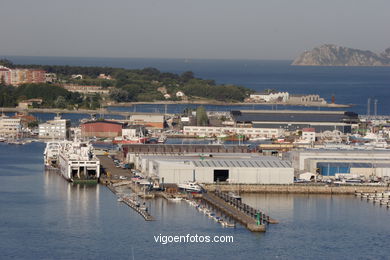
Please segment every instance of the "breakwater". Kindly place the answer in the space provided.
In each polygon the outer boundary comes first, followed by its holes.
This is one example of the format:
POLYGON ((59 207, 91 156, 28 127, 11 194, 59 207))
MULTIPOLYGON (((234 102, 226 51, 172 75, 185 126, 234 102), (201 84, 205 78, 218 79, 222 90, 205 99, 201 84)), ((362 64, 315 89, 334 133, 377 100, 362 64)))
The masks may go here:
POLYGON ((233 192, 256 193, 284 193, 307 194, 355 194, 355 192, 364 192, 368 193, 383 192, 390 188, 386 186, 370 185, 340 185, 336 186, 334 185, 314 185, 302 184, 280 185, 249 184, 232 185, 226 184, 206 184, 202 186, 208 191, 212 191, 219 190, 224 192, 235 191, 233 192))

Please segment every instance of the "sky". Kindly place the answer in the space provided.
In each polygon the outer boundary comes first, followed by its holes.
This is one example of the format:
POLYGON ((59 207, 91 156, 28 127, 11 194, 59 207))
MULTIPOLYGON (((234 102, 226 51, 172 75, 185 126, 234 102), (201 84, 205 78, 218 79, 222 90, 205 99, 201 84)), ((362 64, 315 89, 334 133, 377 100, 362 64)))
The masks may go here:
POLYGON ((291 60, 305 50, 327 43, 333 43, 338 45, 381 52, 390 46, 390 0, 204 0, 0 0, 0 55, 94 57, 174 58, 227 59, 264 59, 291 60))

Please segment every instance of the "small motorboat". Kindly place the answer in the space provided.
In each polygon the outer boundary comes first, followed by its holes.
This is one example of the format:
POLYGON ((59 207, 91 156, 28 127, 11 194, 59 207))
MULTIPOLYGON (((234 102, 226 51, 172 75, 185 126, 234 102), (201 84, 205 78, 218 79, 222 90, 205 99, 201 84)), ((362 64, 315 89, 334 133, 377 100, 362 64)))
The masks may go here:
POLYGON ((187 183, 179 184, 178 183, 178 187, 181 189, 183 189, 187 191, 194 192, 200 192, 202 191, 202 187, 195 182, 185 182, 187 183))

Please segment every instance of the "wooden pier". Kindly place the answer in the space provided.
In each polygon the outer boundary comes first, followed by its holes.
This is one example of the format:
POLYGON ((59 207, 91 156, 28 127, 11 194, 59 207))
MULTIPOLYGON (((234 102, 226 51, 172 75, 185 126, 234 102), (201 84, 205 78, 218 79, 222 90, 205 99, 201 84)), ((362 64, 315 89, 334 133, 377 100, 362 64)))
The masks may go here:
POLYGON ((386 207, 389 209, 390 207, 390 191, 380 192, 375 191, 374 193, 355 192, 355 196, 361 199, 362 200, 367 200, 367 202, 371 201, 375 204, 386 207))
POLYGON ((233 197, 229 196, 229 194, 218 191, 214 192, 210 192, 202 194, 202 199, 207 203, 211 205, 230 217, 241 223, 251 231, 254 232, 266 232, 266 224, 274 224, 279 223, 265 214, 240 201, 233 197))
POLYGON ((123 202, 138 213, 146 220, 144 221, 153 221, 155 220, 153 216, 151 216, 147 210, 147 208, 145 209, 143 209, 138 205, 128 198, 122 198, 123 202))
POLYGON ((134 193, 138 196, 140 192, 139 187, 130 180, 120 180, 119 177, 123 176, 129 179, 132 177, 130 170, 116 167, 112 159, 105 156, 98 156, 102 167, 106 173, 107 177, 102 183, 106 184, 107 188, 113 192, 118 198, 118 200, 124 203, 141 215, 146 221, 151 221, 155 220, 154 217, 149 214, 147 208, 143 208, 140 204, 129 198, 124 196, 118 196, 117 192, 116 187, 127 186, 131 188, 134 193))

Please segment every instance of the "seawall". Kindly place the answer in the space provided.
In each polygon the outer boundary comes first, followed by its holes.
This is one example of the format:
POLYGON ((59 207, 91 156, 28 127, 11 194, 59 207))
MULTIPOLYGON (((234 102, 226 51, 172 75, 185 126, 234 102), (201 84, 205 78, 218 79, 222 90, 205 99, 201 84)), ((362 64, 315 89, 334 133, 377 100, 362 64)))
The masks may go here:
POLYGON ((203 187, 209 191, 213 191, 217 189, 217 187, 220 191, 227 192, 232 191, 236 192, 249 193, 285 193, 308 194, 353 194, 356 192, 363 192, 367 193, 382 192, 390 189, 386 186, 368 185, 304 185, 295 184, 287 185, 275 185, 253 184, 234 184, 230 185, 224 184, 204 184, 203 187))

